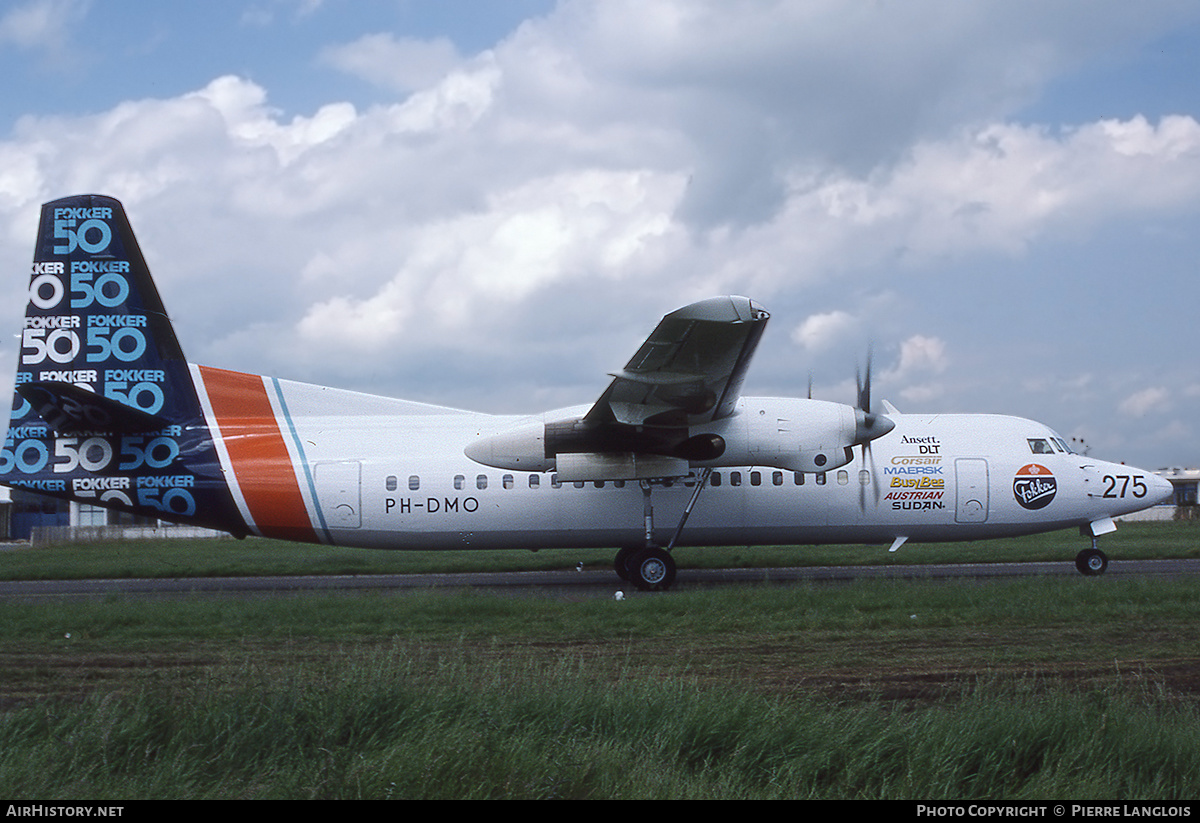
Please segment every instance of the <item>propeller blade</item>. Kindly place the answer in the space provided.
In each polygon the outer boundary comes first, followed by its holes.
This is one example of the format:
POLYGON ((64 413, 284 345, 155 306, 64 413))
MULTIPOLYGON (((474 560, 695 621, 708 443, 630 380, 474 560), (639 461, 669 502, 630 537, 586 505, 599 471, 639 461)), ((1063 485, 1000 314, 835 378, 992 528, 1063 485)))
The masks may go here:
POLYGON ((875 464, 870 440, 862 444, 862 460, 859 478, 859 496, 860 508, 864 513, 866 509, 865 484, 862 479, 862 472, 867 471, 870 478, 873 491, 875 506, 878 507, 881 497, 881 487, 879 481, 879 475, 875 464), (868 469, 868 458, 870 464, 868 469))
POLYGON ((871 406, 871 381, 873 358, 872 348, 868 348, 865 381, 860 370, 856 369, 856 380, 858 392, 857 399, 857 407, 863 411, 869 413, 871 406))
POLYGON ((871 412, 871 387, 873 356, 872 348, 868 348, 865 378, 860 370, 856 370, 856 380, 858 392, 856 413, 856 430, 853 445, 865 444, 886 434, 895 427, 895 423, 885 415, 871 412))
POLYGON ((867 471, 871 480, 876 508, 881 499, 881 489, 871 447, 872 441, 889 433, 895 426, 895 422, 883 414, 878 414, 871 411, 871 390, 873 363, 873 351, 869 346, 867 356, 865 378, 861 370, 856 369, 857 399, 857 406, 855 410, 856 424, 854 444, 862 447, 862 468, 860 472, 860 507, 865 513, 866 507, 866 493, 865 484, 861 482, 861 471, 867 471), (870 467, 866 466, 870 455, 870 467))

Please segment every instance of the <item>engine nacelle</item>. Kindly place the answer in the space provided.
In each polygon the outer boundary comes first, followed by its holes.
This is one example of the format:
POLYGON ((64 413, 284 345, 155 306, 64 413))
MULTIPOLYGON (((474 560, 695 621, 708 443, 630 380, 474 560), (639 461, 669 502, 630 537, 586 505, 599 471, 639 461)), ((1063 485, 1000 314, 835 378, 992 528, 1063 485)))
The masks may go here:
POLYGON ((745 398, 739 414, 707 427, 726 441, 726 452, 719 460, 699 464, 716 467, 757 465, 810 473, 824 472, 846 465, 853 460, 852 447, 860 431, 859 414, 852 406, 825 401, 789 398, 745 398))
POLYGON ((710 433, 691 435, 686 429, 624 426, 599 426, 585 423, 580 416, 553 420, 535 419, 498 434, 483 437, 466 447, 465 454, 477 462, 506 470, 536 472, 557 471, 561 480, 568 482, 583 480, 623 480, 686 476, 692 462, 718 459, 726 449, 721 436, 710 433))
POLYGON ((681 476, 694 467, 720 468, 756 465, 810 473, 830 471, 853 461, 852 446, 880 437, 895 425, 884 416, 870 415, 849 405, 809 399, 781 398, 744 398, 737 414, 692 429, 587 425, 580 416, 558 419, 534 418, 507 431, 485 437, 465 448, 466 455, 477 462, 507 470, 533 472, 557 471, 564 481, 633 479, 681 476))

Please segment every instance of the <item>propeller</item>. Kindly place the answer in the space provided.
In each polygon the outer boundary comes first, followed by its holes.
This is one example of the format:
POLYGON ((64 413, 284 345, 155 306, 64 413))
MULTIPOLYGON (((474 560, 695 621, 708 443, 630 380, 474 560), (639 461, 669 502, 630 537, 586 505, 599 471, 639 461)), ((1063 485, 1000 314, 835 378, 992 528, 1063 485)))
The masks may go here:
MULTIPOLYGON (((862 467, 859 471, 867 471, 867 461, 870 454, 871 465, 869 473, 872 481, 876 505, 882 496, 878 476, 871 451, 871 442, 889 433, 896 425, 888 416, 871 412, 871 396, 872 352, 869 347, 867 356, 865 380, 861 370, 856 370, 857 396, 857 406, 855 410, 856 430, 853 445, 860 445, 862 449, 862 467)), ((865 485, 860 481, 860 508, 865 510, 865 485)))

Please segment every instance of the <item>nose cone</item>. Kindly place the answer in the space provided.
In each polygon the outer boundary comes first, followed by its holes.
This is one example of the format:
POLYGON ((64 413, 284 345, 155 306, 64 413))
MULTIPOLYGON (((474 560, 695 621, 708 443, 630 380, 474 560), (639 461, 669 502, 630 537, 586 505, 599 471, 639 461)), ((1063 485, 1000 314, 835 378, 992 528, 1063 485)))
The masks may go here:
POLYGON ((1148 491, 1147 498, 1150 502, 1149 505, 1156 505, 1171 501, 1175 496, 1174 486, 1170 481, 1156 474, 1149 474, 1147 480, 1148 491))
POLYGON ((1123 464, 1118 466, 1111 466, 1105 475, 1105 499, 1121 508, 1120 513, 1132 513, 1174 500, 1174 488, 1169 480, 1152 472, 1144 472, 1123 464))

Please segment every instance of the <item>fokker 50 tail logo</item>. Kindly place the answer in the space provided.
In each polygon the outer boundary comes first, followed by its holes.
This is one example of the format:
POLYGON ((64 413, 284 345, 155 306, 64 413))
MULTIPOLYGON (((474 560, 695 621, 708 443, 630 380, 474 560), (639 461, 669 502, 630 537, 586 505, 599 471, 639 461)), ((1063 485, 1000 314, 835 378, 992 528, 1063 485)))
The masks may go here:
POLYGON ((1016 501, 1023 507, 1030 510, 1037 510, 1045 507, 1054 499, 1057 489, 1056 481, 1050 470, 1040 464, 1028 464, 1019 469, 1014 479, 1013 490, 1016 501))

